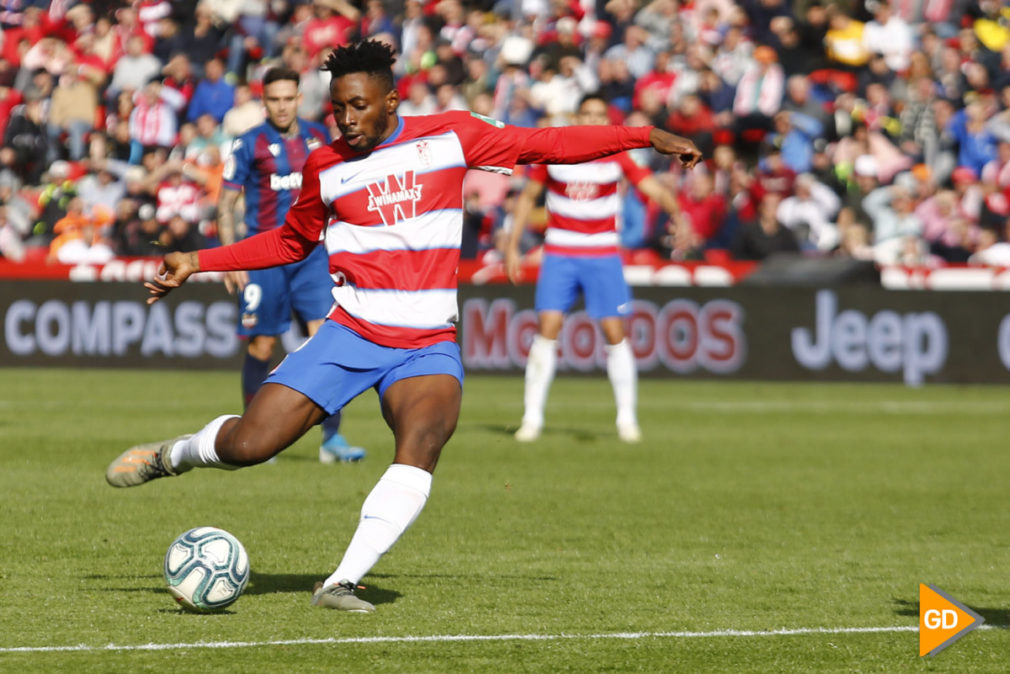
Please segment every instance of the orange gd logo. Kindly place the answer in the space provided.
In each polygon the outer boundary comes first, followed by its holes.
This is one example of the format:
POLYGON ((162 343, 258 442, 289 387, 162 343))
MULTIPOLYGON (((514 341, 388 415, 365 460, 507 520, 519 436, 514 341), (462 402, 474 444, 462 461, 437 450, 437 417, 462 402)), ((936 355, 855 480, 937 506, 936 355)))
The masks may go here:
POLYGON ((930 585, 920 584, 919 611, 920 621, 919 625, 920 657, 926 655, 934 656, 948 646, 984 623, 984 618, 940 589, 930 585))

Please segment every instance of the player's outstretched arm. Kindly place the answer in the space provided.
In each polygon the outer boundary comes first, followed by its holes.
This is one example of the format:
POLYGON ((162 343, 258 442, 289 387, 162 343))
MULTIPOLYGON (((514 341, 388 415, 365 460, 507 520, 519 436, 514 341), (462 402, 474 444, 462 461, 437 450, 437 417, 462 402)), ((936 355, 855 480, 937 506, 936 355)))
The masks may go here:
POLYGON ((152 304, 166 295, 173 289, 179 287, 194 273, 200 271, 198 252, 183 253, 179 252, 173 252, 165 255, 156 275, 153 280, 143 283, 148 289, 151 296, 147 300, 147 304, 152 304))
POLYGON ((692 169, 702 157, 700 150, 689 139, 652 127, 592 126, 551 127, 532 129, 509 127, 519 142, 519 152, 515 163, 570 164, 582 163, 632 149, 650 147, 664 154, 677 156, 682 165, 692 169))
POLYGON ((649 135, 649 140, 653 148, 661 153, 669 155, 676 155, 681 163, 685 168, 692 169, 702 158, 702 154, 693 141, 658 128, 653 128, 649 135))
POLYGON ((260 233, 227 246, 203 249, 188 253, 171 253, 165 256, 157 274, 154 279, 145 283, 151 294, 148 303, 153 303, 175 288, 183 284, 190 275, 199 271, 228 271, 261 269, 283 265, 305 259, 319 243, 318 239, 309 238, 289 222, 281 227, 260 233))

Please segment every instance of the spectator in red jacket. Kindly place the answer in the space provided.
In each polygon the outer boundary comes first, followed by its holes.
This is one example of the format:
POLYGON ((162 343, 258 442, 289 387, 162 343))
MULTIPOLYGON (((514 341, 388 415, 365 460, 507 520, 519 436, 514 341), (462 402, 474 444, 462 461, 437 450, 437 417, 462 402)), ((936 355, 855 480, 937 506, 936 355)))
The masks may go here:
POLYGON ((678 201, 682 212, 690 223, 694 231, 703 241, 708 242, 714 238, 722 227, 726 213, 726 203, 722 196, 716 193, 714 189, 714 181, 712 175, 706 171, 698 171, 691 176, 687 190, 681 190, 678 196, 678 201))
POLYGON ((702 152, 707 156, 711 154, 713 147, 713 135, 716 127, 714 115, 697 94, 689 94, 682 99, 667 119, 666 128, 676 134, 692 138, 702 152))
POLYGON ((338 13, 329 3, 322 0, 317 0, 313 3, 314 15, 306 24, 303 36, 303 42, 309 53, 310 58, 314 58, 323 48, 333 48, 346 44, 348 40, 347 32, 355 26, 354 20, 357 16, 350 17, 347 15, 358 11, 345 2, 340 5, 348 5, 338 13))

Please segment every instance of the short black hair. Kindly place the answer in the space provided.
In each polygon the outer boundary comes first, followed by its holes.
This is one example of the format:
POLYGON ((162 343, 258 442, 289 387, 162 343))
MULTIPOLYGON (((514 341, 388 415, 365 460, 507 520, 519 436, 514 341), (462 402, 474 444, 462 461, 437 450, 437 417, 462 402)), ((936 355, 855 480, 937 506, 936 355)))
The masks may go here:
POLYGON ((322 69, 329 71, 334 79, 351 73, 365 73, 382 81, 388 91, 393 89, 394 85, 392 66, 396 59, 395 51, 388 44, 372 39, 338 47, 329 54, 322 69))
POLYGON ((264 87, 277 81, 293 81, 297 86, 300 82, 300 76, 298 72, 288 67, 271 67, 266 73, 263 79, 262 83, 264 87))
POLYGON ((589 92, 582 96, 576 109, 577 111, 581 112, 582 106, 587 102, 591 100, 597 100, 601 102, 609 109, 610 104, 606 97, 601 92, 589 92))

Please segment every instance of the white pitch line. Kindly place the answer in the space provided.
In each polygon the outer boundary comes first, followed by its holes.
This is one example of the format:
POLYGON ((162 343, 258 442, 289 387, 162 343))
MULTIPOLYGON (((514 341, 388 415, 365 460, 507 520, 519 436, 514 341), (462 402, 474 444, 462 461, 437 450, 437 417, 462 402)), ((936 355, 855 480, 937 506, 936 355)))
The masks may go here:
MULTIPOLYGON (((73 646, 46 646, 0 647, 0 653, 73 652, 126 651, 158 651, 165 650, 251 648, 269 646, 365 644, 452 642, 591 640, 615 639, 624 640, 649 639, 672 639, 787 636, 806 635, 824 635, 911 632, 918 632, 918 626, 882 626, 878 627, 805 628, 786 628, 771 630, 723 630, 709 631, 629 632, 589 634, 524 634, 468 635, 390 636, 279 640, 244 642, 205 642, 162 644, 118 645, 92 646, 84 644, 73 646)), ((993 629, 988 625, 982 625, 978 629, 993 629)))

